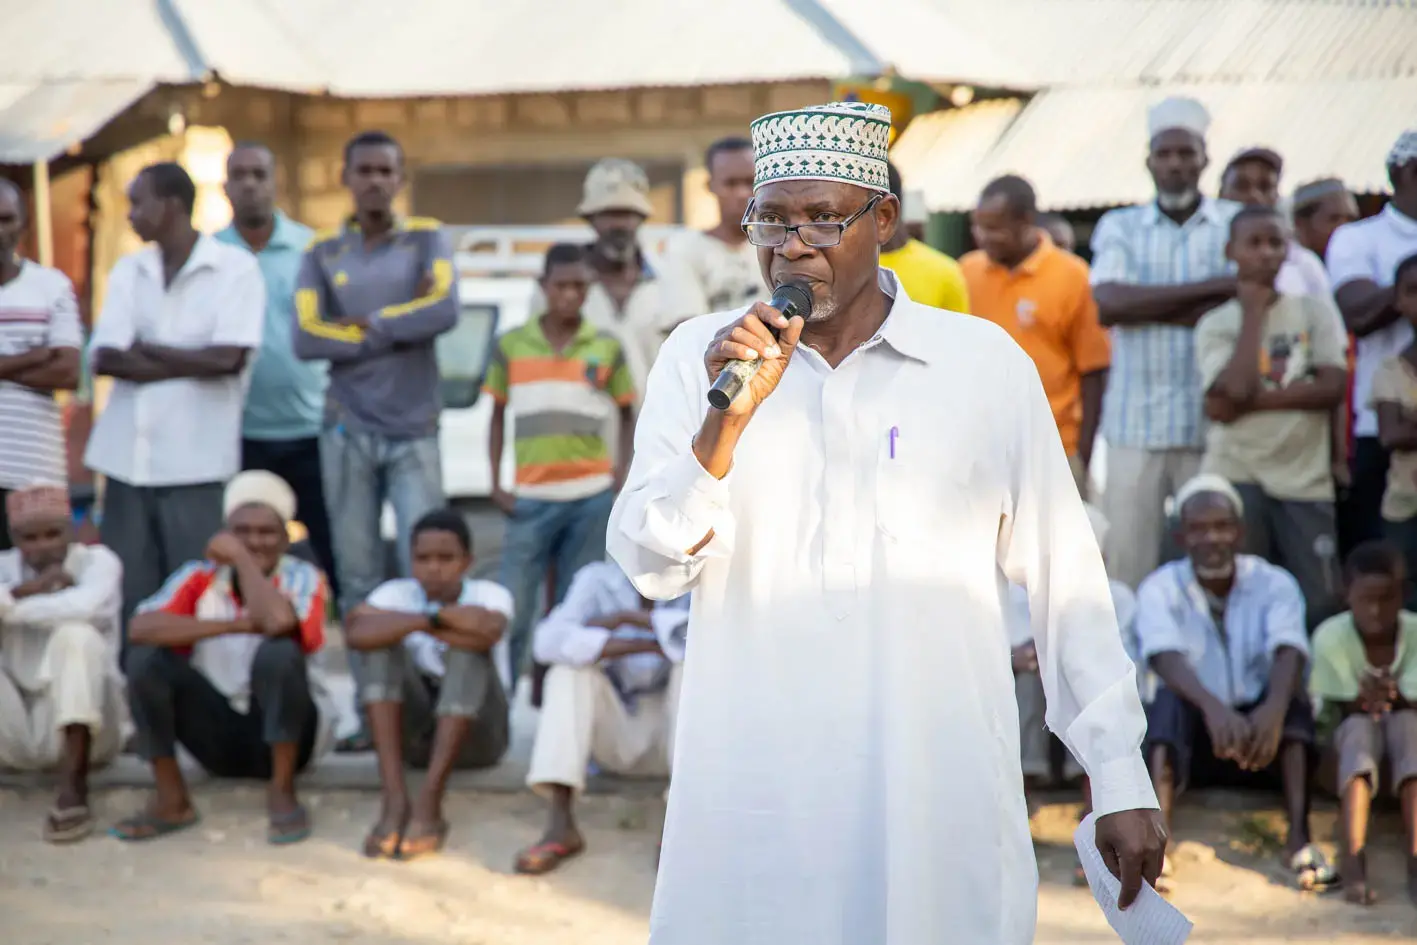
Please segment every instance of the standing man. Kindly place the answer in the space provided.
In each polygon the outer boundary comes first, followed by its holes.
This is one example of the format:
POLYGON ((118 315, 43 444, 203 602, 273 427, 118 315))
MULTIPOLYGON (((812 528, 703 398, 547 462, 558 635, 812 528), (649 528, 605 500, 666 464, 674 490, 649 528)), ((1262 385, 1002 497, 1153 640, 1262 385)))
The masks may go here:
POLYGON ((1102 325, 1112 327, 1113 359, 1101 426, 1108 446, 1108 472, 1103 511, 1111 524, 1106 555, 1116 578, 1134 587, 1158 565, 1165 531, 1164 500, 1198 472, 1204 435, 1192 329, 1202 314, 1235 295, 1236 283, 1225 256, 1230 219, 1240 206, 1202 196, 1199 179, 1208 162, 1205 140, 1210 118, 1202 103, 1188 98, 1170 98, 1156 105, 1148 115, 1149 150, 1147 166, 1158 192, 1154 202, 1110 211, 1101 218, 1093 234, 1091 279, 1102 325))
POLYGON ((1373 378, 1382 362, 1400 354, 1414 341, 1413 327, 1394 308, 1394 280, 1397 264, 1417 251, 1417 129, 1405 132, 1391 149, 1386 162, 1393 193, 1391 201, 1378 215, 1339 227, 1331 237, 1326 256, 1329 274, 1335 289, 1335 299, 1350 332, 1356 337, 1356 353, 1351 401, 1354 415, 1351 484, 1346 500, 1339 507, 1340 546, 1346 552, 1360 543, 1384 537, 1380 508, 1388 474, 1389 454, 1379 441, 1376 414, 1370 403, 1373 378))
MULTIPOLYGON (((299 359, 330 361, 330 379, 320 451, 326 501, 338 554, 339 611, 346 616, 385 579, 385 559, 379 524, 385 501, 392 504, 397 524, 397 547, 402 573, 409 573, 411 526, 424 514, 444 505, 438 430, 442 402, 435 345, 437 337, 456 326, 459 308, 451 246, 437 219, 395 216, 392 202, 405 181, 402 146, 384 132, 359 133, 345 146, 343 178, 355 205, 354 217, 338 230, 318 234, 304 256, 295 297, 298 325, 294 341, 299 359)), ((351 652, 352 670, 363 688, 358 654, 351 652)), ((368 741, 362 734, 345 748, 364 748, 368 741)))
MULTIPOLYGON (((882 248, 880 264, 895 273, 912 301, 942 309, 962 313, 970 313, 970 298, 960 265, 947 255, 910 236, 905 225, 897 227, 889 242, 882 248)), ((890 191, 898 203, 903 200, 902 178, 895 166, 887 163, 890 191)))
POLYGON ((1047 233, 1057 247, 1068 253, 1074 253, 1076 248, 1076 235, 1073 225, 1059 213, 1042 213, 1037 217, 1039 227, 1047 233))
MULTIPOLYGON (((1281 155, 1269 148, 1257 147, 1243 150, 1234 156, 1222 174, 1220 198, 1248 206, 1276 209, 1279 202, 1279 187, 1283 165, 1281 155)), ((1331 300, 1332 289, 1321 257, 1291 236, 1287 241, 1287 253, 1275 287, 1282 295, 1312 295, 1331 300)))
POLYGON ((613 333, 622 343, 636 393, 642 391, 649 370, 673 323, 683 317, 683 312, 666 321, 659 277, 651 267, 637 240, 640 229, 653 210, 650 200, 648 179, 641 167, 625 159, 607 158, 594 165, 585 178, 583 198, 577 212, 594 230, 597 238, 588 248, 588 255, 595 277, 584 306, 584 314, 594 327, 613 333))
POLYGON ((1047 233, 1037 223, 1035 191, 1027 181, 1015 176, 1004 176, 986 184, 972 217, 973 237, 980 248, 966 255, 960 262, 974 313, 1003 327, 1035 361, 1075 480, 1085 499, 1088 493, 1089 466, 1100 420, 1110 358, 1109 338, 1099 322, 1089 283, 1087 263, 1055 246, 1047 233))
POLYGON ((219 241, 254 252, 266 285, 266 306, 262 345, 253 367, 243 420, 242 459, 243 469, 262 469, 279 475, 295 492, 300 521, 304 524, 318 564, 326 573, 336 594, 338 588, 321 472, 319 442, 328 376, 327 362, 299 360, 294 351, 295 320, 294 293, 304 252, 314 233, 275 208, 275 160, 271 149, 259 143, 237 144, 228 158, 226 192, 232 208, 233 223, 215 235, 219 241))
POLYGON ((651 378, 629 480, 617 501, 609 533, 610 551, 645 597, 667 601, 692 590, 689 639, 664 845, 651 922, 651 945, 979 942, 1020 945, 1034 941, 1036 882, 1020 769, 1013 686, 999 574, 1027 588, 1049 721, 1092 776, 1099 848, 1121 876, 1124 907, 1159 870, 1165 836, 1139 749, 1145 726, 1132 665, 1121 644, 1104 569, 1034 365, 1003 331, 981 319, 949 317, 909 299, 878 257, 900 220, 885 166, 891 113, 879 105, 839 102, 755 120, 756 200, 747 227, 768 284, 799 283, 812 294, 811 317, 787 319, 764 304, 695 319, 674 332, 651 378), (760 355, 764 364, 727 411, 706 409, 706 392, 728 361, 760 355), (921 732, 951 745, 948 752, 922 750, 921 732))
POLYGON ((114 379, 107 405, 95 421, 85 457, 86 466, 106 477, 100 540, 124 562, 123 600, 125 628, 136 604, 158 591, 168 574, 201 554, 222 523, 222 494, 226 481, 240 470, 240 433, 250 355, 261 346, 266 290, 253 255, 195 231, 191 221, 197 191, 186 171, 177 163, 157 163, 142 170, 129 188, 129 223, 148 246, 120 260, 110 274, 103 311, 95 327, 90 352, 94 373, 114 379))
MULTIPOLYGON (((60 484, 68 478, 62 417, 52 392, 56 390, 74 390, 78 384, 83 331, 71 282, 62 272, 20 258, 16 251, 27 220, 23 194, 10 182, 0 177, 0 509, 4 508, 4 495, 38 478, 60 484)), ((0 551, 11 547, 7 523, 0 517, 0 551)))
POLYGON ((752 142, 739 136, 714 141, 705 154, 705 166, 709 173, 708 188, 718 201, 720 222, 709 231, 688 230, 667 249, 661 264, 662 322, 666 334, 685 319, 710 311, 728 310, 766 297, 754 250, 742 231, 741 222, 751 201, 753 189, 752 142))
POLYGON ((1356 200, 1339 178, 1325 178, 1302 185, 1295 190, 1291 200, 1291 206, 1296 237, 1299 243, 1316 254, 1322 259, 1326 259, 1330 239, 1338 227, 1359 220, 1359 212, 1356 200))

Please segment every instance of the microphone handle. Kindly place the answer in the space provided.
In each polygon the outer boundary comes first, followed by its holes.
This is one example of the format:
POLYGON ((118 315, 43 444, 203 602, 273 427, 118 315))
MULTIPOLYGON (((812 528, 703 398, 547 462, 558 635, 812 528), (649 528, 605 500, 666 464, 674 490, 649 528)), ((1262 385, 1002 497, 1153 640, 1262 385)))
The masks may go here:
POLYGON ((729 407, 760 368, 763 359, 759 358, 752 360, 732 360, 726 364, 708 392, 708 401, 711 407, 718 410, 725 410, 729 407))

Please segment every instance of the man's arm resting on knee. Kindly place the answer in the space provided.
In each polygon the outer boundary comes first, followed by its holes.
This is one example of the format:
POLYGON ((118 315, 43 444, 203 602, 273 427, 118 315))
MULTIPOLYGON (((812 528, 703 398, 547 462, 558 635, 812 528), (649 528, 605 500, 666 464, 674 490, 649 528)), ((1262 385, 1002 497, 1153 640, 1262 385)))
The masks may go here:
POLYGON ((119 611, 121 604, 122 569, 118 557, 102 545, 85 549, 86 557, 70 585, 60 590, 23 595, 19 593, 23 585, 11 590, 15 600, 8 614, 9 620, 33 626, 54 626, 69 622, 94 623, 119 611))
POLYGON ((345 622, 345 638, 351 648, 361 651, 384 649, 401 643, 405 637, 414 632, 430 632, 432 628, 431 618, 427 614, 389 611, 376 608, 366 604, 361 604, 350 612, 345 622))
POLYGON ((246 618, 239 618, 231 620, 207 620, 156 610, 134 615, 129 628, 129 639, 132 644, 170 648, 178 648, 190 646, 202 640, 229 634, 253 634, 259 632, 253 621, 246 618))

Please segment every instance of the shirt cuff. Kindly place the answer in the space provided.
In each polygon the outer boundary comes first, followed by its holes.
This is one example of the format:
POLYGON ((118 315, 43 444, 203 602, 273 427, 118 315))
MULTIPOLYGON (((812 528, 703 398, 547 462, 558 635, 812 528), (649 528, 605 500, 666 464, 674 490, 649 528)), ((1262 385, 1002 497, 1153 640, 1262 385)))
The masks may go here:
POLYGON ((1140 752, 1136 752, 1127 757, 1104 763, 1088 770, 1091 789, 1093 811, 1099 816, 1126 810, 1145 809, 1158 809, 1159 806, 1146 764, 1140 752))
POLYGON ((712 530, 715 537, 693 557, 710 556, 725 537, 724 531, 732 527, 729 512, 729 485, 732 475, 732 470, 721 480, 714 477, 704 469, 693 452, 689 451, 671 462, 664 472, 665 491, 670 503, 679 513, 679 521, 685 532, 679 552, 686 561, 690 559, 689 550, 712 530))

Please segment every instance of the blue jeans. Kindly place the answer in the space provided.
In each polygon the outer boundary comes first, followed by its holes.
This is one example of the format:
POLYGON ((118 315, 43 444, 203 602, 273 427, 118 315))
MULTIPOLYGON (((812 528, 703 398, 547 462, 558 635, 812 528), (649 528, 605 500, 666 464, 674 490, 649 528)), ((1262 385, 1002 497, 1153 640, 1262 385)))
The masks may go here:
MULTIPOLYGON (((400 439, 338 426, 325 429, 320 438, 321 467, 340 590, 338 603, 341 617, 365 600, 385 578, 385 554, 380 525, 384 501, 391 503, 396 521, 398 559, 402 575, 410 571, 410 533, 413 525, 423 514, 446 505, 442 484, 440 454, 437 436, 400 439)), ((348 651, 357 692, 363 688, 363 675, 359 653, 348 651)))
POLYGON ((530 667, 531 631, 539 614, 537 605, 550 567, 554 562, 556 579, 551 605, 562 601, 576 571, 587 564, 605 559, 608 519, 614 499, 613 489, 583 499, 568 501, 552 501, 518 498, 506 528, 500 580, 514 595, 514 617, 510 630, 510 659, 513 682, 530 667))

